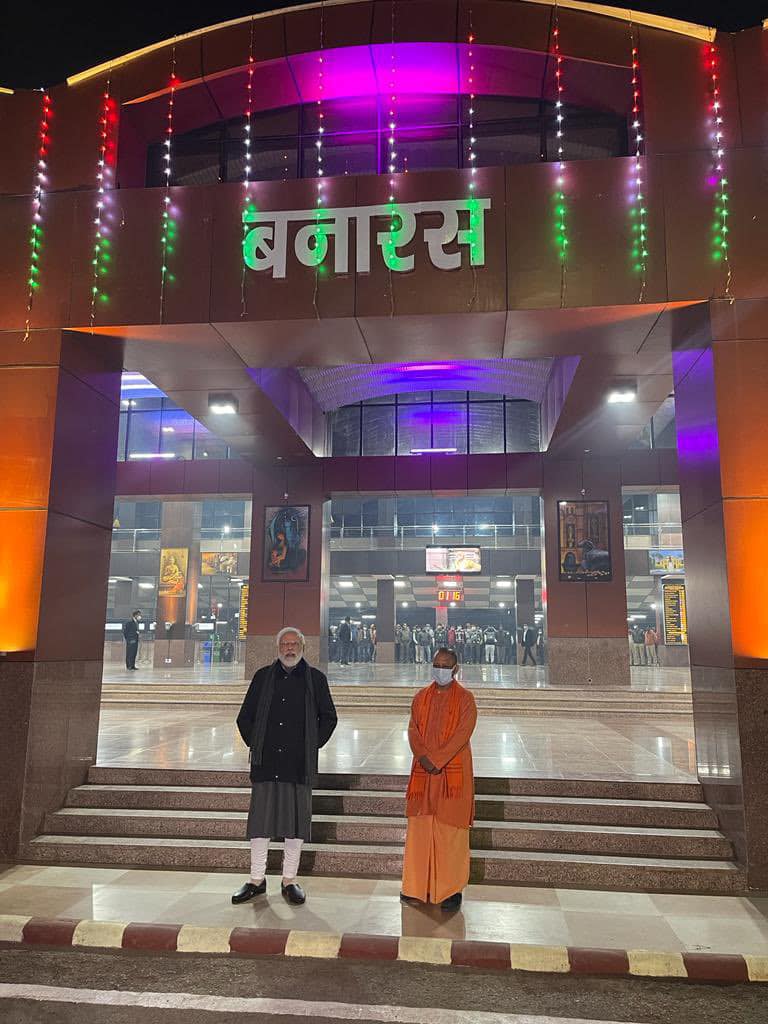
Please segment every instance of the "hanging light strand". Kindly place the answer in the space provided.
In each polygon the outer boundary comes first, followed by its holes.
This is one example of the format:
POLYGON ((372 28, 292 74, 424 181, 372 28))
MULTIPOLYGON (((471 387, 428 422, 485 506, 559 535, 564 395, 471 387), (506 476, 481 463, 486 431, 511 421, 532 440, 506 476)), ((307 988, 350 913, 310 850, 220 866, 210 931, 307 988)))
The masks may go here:
POLYGON ((175 231, 175 223, 170 211, 171 203, 172 161, 173 152, 172 148, 174 129, 174 111, 175 95, 178 84, 176 73, 176 48, 174 44, 171 55, 171 69, 163 155, 164 165, 163 172, 165 180, 162 220, 161 253, 162 257, 161 270, 160 319, 161 324, 164 317, 166 288, 168 281, 173 279, 168 270, 168 258, 174 252, 175 231))
POLYGON ((40 263, 40 254, 42 246, 44 202, 48 180, 47 175, 48 154, 50 141, 49 132, 52 115, 52 101, 47 91, 43 93, 41 114, 38 132, 38 143, 32 203, 32 222, 30 234, 30 255, 27 281, 28 293, 24 341, 29 339, 31 328, 31 316, 35 293, 39 287, 40 263))
POLYGON ((555 200, 555 216, 556 242, 561 273, 560 292, 560 306, 564 308, 566 293, 568 249, 567 213, 565 187, 566 181, 565 144, 564 81, 563 58, 561 52, 559 22, 557 4, 553 11, 552 48, 555 67, 555 94, 556 183, 555 200))
POLYGON ((107 301, 107 295, 100 287, 100 277, 106 274, 105 264, 109 258, 109 244, 104 223, 105 215, 106 193, 112 182, 111 178, 114 155, 112 133, 114 102, 111 95, 111 77, 106 82, 99 114, 98 133, 98 153, 96 179, 97 184, 94 220, 94 247, 92 259, 92 279, 90 301, 90 326, 92 334, 95 325, 97 301, 107 301))
POLYGON ((476 106, 474 49, 475 39, 472 8, 470 7, 467 57, 468 61, 468 154, 469 176, 468 189, 469 193, 470 251, 470 260, 473 282, 473 290, 468 306, 469 311, 473 308, 477 299, 478 283, 476 263, 477 245, 477 229, 479 214, 475 198, 476 182, 476 155, 475 118, 476 106))
MULTIPOLYGON (((251 194, 252 154, 253 79, 255 66, 254 51, 254 20, 252 16, 250 26, 249 46, 246 85, 246 107, 244 119, 244 184, 243 217, 244 237, 247 230, 246 215, 252 211, 251 194)), ((241 274, 241 318, 247 317, 246 274, 246 265, 243 259, 241 274)))
POLYGON ((632 129, 635 148, 631 186, 633 227, 632 252, 634 270, 640 275, 640 289, 638 301, 643 303, 647 284, 648 246, 647 213, 644 176, 644 164, 645 144, 643 130, 642 101, 640 81, 641 70, 639 48, 637 43, 634 23, 631 27, 632 89, 632 129))
POLYGON ((324 170, 324 153, 325 113, 324 109, 325 69, 324 51, 325 7, 324 0, 320 2, 320 46, 318 55, 317 78, 317 138, 315 142, 316 154, 316 194, 315 261, 315 278, 313 296, 313 306, 316 318, 321 319, 318 304, 320 265, 327 249, 326 233, 321 219, 326 200, 324 170))
POLYGON ((715 187, 714 208, 715 216, 712 228, 712 260, 723 263, 726 269, 725 288, 725 296, 733 302, 733 296, 731 291, 732 273, 730 258, 729 227, 729 183, 726 171, 726 154, 724 136, 724 113, 720 85, 718 50, 715 44, 710 44, 707 59, 711 98, 711 131, 713 164, 712 181, 715 187))
POLYGON ((397 109, 395 41, 396 35, 396 0, 391 0, 391 30, 390 69, 388 87, 387 127, 388 131, 387 165, 388 177, 388 200, 390 208, 390 219, 389 236, 386 246, 383 250, 388 269, 390 308, 390 315, 394 316, 395 308, 393 274, 393 266, 397 261, 396 233, 399 227, 399 217, 396 210, 396 182, 395 175, 397 168, 397 109))

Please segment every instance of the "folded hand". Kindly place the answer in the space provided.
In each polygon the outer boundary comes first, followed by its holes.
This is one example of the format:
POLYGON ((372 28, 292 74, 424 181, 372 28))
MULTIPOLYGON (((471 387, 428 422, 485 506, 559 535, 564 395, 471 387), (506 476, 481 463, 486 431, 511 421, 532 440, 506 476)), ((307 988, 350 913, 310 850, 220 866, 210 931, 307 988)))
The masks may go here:
POLYGON ((428 773, 433 775, 440 774, 440 769, 436 767, 426 755, 423 755, 418 759, 422 766, 428 773))

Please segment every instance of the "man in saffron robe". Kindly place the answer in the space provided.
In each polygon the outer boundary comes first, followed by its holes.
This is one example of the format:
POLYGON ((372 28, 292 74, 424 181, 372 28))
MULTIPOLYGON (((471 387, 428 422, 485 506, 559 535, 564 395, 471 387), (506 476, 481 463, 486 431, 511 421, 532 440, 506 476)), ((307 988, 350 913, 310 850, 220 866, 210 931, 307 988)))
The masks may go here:
POLYGON ((470 739, 476 725, 477 711, 473 695, 457 681, 458 663, 456 653, 440 647, 433 660, 433 682, 414 697, 409 728, 409 741, 414 757, 407 793, 407 825, 401 898, 405 902, 416 901, 441 905, 444 911, 458 910, 462 900, 462 891, 469 881, 470 865, 469 830, 474 818, 474 782, 470 739))

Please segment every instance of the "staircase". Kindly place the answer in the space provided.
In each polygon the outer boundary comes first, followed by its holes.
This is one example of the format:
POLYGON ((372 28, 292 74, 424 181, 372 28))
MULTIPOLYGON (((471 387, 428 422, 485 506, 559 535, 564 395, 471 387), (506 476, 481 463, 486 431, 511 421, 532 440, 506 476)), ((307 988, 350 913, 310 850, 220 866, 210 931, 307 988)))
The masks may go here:
MULTIPOLYGON (((612 690, 533 688, 471 687, 480 713, 501 713, 517 715, 544 715, 563 714, 588 717, 620 714, 637 715, 692 716, 691 693, 632 690, 612 690)), ((177 705, 198 704, 239 708, 247 690, 246 683, 142 683, 121 682, 103 684, 101 701, 104 706, 145 705, 177 705)), ((331 685, 332 695, 337 709, 352 708, 359 711, 380 711, 397 710, 407 714, 419 687, 361 684, 331 685)))
MULTIPOLYGON (((731 894, 745 890, 745 877, 734 862, 731 844, 719 831, 715 813, 706 805, 698 784, 497 778, 477 778, 476 821, 471 837, 471 878, 472 882, 555 887, 731 894)), ((249 845, 243 841, 250 791, 246 773, 92 767, 86 784, 71 790, 63 808, 46 816, 45 833, 27 844, 25 859, 36 863, 231 871, 245 874, 249 868, 249 845)), ((405 776, 387 775, 322 775, 314 795, 313 842, 304 846, 301 873, 361 877, 398 877, 401 871, 405 831, 404 804, 405 776)), ((279 868, 279 850, 270 851, 270 867, 279 868)))

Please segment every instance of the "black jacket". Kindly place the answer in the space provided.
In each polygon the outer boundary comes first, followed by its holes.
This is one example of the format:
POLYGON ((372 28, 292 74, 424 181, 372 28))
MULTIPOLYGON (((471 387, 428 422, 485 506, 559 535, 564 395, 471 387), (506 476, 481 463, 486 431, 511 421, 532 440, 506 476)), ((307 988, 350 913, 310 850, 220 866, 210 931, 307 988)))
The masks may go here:
MULTIPOLYGON (((313 765, 307 770, 306 755, 305 691, 306 663, 303 658, 291 672, 287 672, 280 662, 276 664, 277 682, 269 710, 260 764, 251 763, 250 778, 252 782, 275 781, 301 783, 314 773, 313 765)), ((328 742, 337 724, 337 717, 326 676, 316 668, 310 668, 317 709, 317 732, 318 750, 328 742)), ((261 689, 273 667, 269 665, 258 670, 252 680, 237 719, 237 727, 244 742, 251 748, 251 740, 261 689)))
POLYGON ((125 640, 129 643, 139 641, 139 629, 138 624, 132 616, 123 626, 123 633, 125 640))

